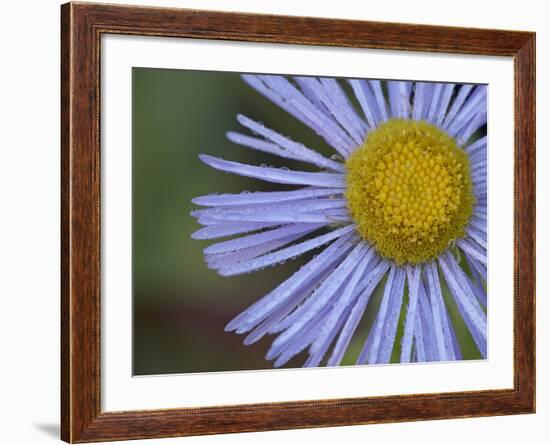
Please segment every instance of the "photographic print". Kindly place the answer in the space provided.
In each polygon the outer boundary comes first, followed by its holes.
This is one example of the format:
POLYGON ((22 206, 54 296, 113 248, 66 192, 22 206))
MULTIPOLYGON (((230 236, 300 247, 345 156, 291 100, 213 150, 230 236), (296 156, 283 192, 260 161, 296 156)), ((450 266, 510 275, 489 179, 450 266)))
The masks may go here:
POLYGON ((534 32, 116 5, 69 3, 61 7, 61 438, 68 442, 90 442, 535 413, 535 47, 534 32))
POLYGON ((133 203, 134 375, 254 370, 267 369, 487 359, 487 86, 433 81, 365 79, 133 68, 133 203))

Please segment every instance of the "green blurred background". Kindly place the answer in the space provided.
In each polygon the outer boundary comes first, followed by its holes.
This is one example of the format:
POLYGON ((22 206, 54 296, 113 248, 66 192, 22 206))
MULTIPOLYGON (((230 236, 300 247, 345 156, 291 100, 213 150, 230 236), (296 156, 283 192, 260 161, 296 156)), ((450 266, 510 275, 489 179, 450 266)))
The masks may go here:
MULTIPOLYGON (((193 197, 216 192, 233 193, 245 190, 284 190, 285 187, 215 171, 200 162, 197 154, 204 153, 245 163, 273 165, 308 170, 308 165, 280 159, 233 144, 226 139, 225 133, 232 130, 243 131, 236 120, 236 114, 242 113, 329 156, 334 152, 313 132, 245 84, 237 73, 209 72, 143 68, 133 68, 133 288, 134 292, 133 337, 133 375, 140 375, 261 369, 273 367, 263 358, 273 338, 268 337, 250 347, 242 344, 243 336, 224 332, 224 326, 235 316, 286 278, 313 254, 307 255, 281 266, 242 276, 225 278, 208 269, 203 260, 202 249, 213 241, 191 240, 191 234, 200 227, 189 214, 196 207, 190 202, 193 197)), ((381 298, 381 284, 367 309, 367 313, 344 359, 344 364, 353 364, 363 345, 381 298)), ((448 306, 466 359, 480 357, 452 301, 445 291, 448 306)), ((299 367, 307 357, 303 354, 288 363, 285 367, 299 367)), ((394 351, 394 359, 398 358, 398 351, 394 351)))

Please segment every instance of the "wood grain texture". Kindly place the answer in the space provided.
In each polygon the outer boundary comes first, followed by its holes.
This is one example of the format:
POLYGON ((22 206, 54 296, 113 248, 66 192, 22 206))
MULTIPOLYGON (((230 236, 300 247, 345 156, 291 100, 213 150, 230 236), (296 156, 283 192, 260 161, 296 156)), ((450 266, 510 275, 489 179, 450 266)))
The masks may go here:
POLYGON ((61 43, 61 149, 61 232, 61 354, 61 436, 67 442, 83 442, 329 426, 527 413, 535 411, 535 34, 524 32, 276 16, 94 4, 69 3, 62 6, 61 43), (515 75, 515 221, 514 280, 514 389, 503 390, 330 400, 130 412, 101 412, 100 391, 100 147, 99 143, 100 81, 100 37, 105 33, 335 46, 506 56, 514 57, 515 75))

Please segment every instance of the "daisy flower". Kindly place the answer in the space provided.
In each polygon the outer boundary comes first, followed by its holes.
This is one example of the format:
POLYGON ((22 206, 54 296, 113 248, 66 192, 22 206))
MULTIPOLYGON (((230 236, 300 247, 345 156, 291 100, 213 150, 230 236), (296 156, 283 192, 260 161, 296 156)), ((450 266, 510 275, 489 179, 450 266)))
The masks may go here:
POLYGON ((444 293, 448 290, 482 358, 487 355, 486 278, 487 274, 486 179, 486 86, 448 83, 367 80, 322 78, 266 75, 243 75, 244 82, 315 132, 336 151, 330 158, 249 117, 238 115, 237 120, 248 132, 227 134, 229 141, 256 150, 318 167, 314 172, 245 164, 202 154, 200 160, 216 170, 278 184, 295 185, 296 190, 210 195, 194 198, 192 202, 205 208, 191 212, 203 227, 192 235, 196 239, 233 238, 210 244, 204 251, 206 264, 223 276, 244 274, 277 265, 309 252, 315 253, 303 266, 227 324, 226 330, 247 335, 243 343, 250 344, 269 334, 275 337, 265 357, 280 367, 304 350, 309 355, 303 366, 339 366, 378 286, 384 288, 373 323, 356 358, 356 364, 389 363, 395 349, 401 362, 447 361, 463 359, 444 293))

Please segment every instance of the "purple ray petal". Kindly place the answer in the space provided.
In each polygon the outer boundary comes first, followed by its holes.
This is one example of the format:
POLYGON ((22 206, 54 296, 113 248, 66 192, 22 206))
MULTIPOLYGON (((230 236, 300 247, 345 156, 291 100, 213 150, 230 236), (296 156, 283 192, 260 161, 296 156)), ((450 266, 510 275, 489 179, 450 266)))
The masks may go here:
POLYGON ((486 316, 481 308, 477 299, 473 293, 468 283, 468 279, 457 263, 455 258, 448 252, 439 258, 439 262, 450 290, 453 295, 464 320, 469 328, 471 334, 482 355, 486 358, 487 326, 486 316))
MULTIPOLYGON (((291 314, 275 326, 273 332, 280 332, 286 329, 292 325, 298 319, 304 315, 308 311, 311 304, 315 303, 313 299, 305 302, 298 310, 291 314)), ((369 280, 361 280, 359 284, 356 289, 358 294, 362 292, 367 285, 369 280)), ((369 268, 366 272, 368 273, 369 268)))
POLYGON ((447 129, 452 122, 464 103, 464 102, 469 95, 474 86, 465 84, 461 86, 461 87, 443 123, 443 128, 447 129))
POLYGON ((487 190, 487 185, 486 181, 474 185, 473 190, 474 194, 476 198, 477 204, 483 203, 486 204, 487 190))
POLYGON ((388 269, 389 263, 383 260, 369 273, 366 287, 361 293, 349 315, 337 341, 332 353, 328 361, 328 366, 336 366, 340 364, 352 338, 362 317, 374 290, 388 269))
MULTIPOLYGON (((299 119, 315 131, 337 150, 343 154, 349 153, 353 149, 354 145, 353 141, 333 119, 328 117, 323 111, 318 108, 310 101, 293 85, 288 80, 281 76, 267 75, 257 76, 272 92, 279 94, 280 99, 278 105, 299 119)), ((255 77, 253 76, 243 76, 245 82, 247 77, 255 77)))
POLYGON ((471 144, 466 147, 465 150, 471 155, 479 151, 483 152, 486 151, 487 145, 487 136, 483 136, 483 137, 477 140, 471 144))
POLYGON ((469 224, 466 228, 471 228, 479 232, 486 238, 487 232, 487 218, 486 214, 480 213, 482 212, 475 211, 470 219, 469 224))
POLYGON ((368 248, 365 243, 359 243, 345 259, 311 296, 306 303, 297 310, 297 315, 292 323, 287 330, 281 333, 273 343, 272 348, 273 351, 281 350, 308 322, 325 307, 329 301, 335 294, 342 285, 354 271, 357 265, 357 261, 363 256, 368 248))
POLYGON ((328 197, 332 195, 339 196, 344 192, 344 189, 338 188, 324 188, 307 187, 293 191, 273 192, 242 192, 238 194, 225 194, 207 195, 191 199, 194 204, 205 206, 238 206, 252 204, 275 204, 280 202, 293 201, 314 198, 328 197))
POLYGON ((273 223, 235 223, 233 224, 227 224, 205 227, 198 230, 190 236, 194 239, 211 239, 229 236, 238 234, 251 232, 262 229, 275 226, 273 223))
POLYGON ((430 105, 433 93, 434 87, 434 83, 428 82, 416 82, 415 87, 415 92, 413 104, 412 114, 413 120, 418 120, 425 119, 430 105))
POLYGON ((293 224, 291 225, 285 226, 255 234, 249 235, 226 241, 210 245, 204 249, 204 254, 217 254, 230 252, 262 244, 268 241, 275 240, 298 233, 309 233, 322 227, 322 224, 293 224))
POLYGON ((470 258, 466 255, 465 257, 470 269, 472 275, 474 279, 470 284, 473 291, 479 302, 482 306, 487 307, 487 297, 485 288, 483 284, 484 280, 486 282, 486 271, 481 266, 478 262, 470 258), (482 269, 484 271, 485 275, 481 274, 478 268, 482 269))
POLYGON ((413 342, 414 330, 417 318, 417 305, 420 279, 421 271, 420 266, 417 265, 413 267, 410 266, 406 268, 407 274, 409 301, 407 311, 401 349, 401 356, 400 360, 402 363, 406 363, 410 362, 413 342))
POLYGON ((487 235, 487 214, 483 213, 479 210, 475 210, 470 220, 469 226, 484 234, 485 235, 487 235))
POLYGON ((387 81, 387 84, 389 96, 390 107, 393 117, 406 118, 410 117, 411 99, 411 94, 412 82, 400 81, 387 81))
POLYGON ((364 124, 351 108, 348 101, 335 79, 320 79, 309 77, 301 79, 301 83, 306 85, 317 101, 322 104, 322 109, 327 110, 330 115, 334 118, 353 140, 355 145, 363 143, 366 128, 364 124))
POLYGON ((455 85, 455 84, 438 83, 434 85, 433 92, 428 111, 426 115, 426 120, 436 125, 441 126, 447 110, 455 85))
POLYGON ((392 265, 385 284, 384 287, 384 294, 374 324, 371 328, 366 341, 356 363, 359 365, 368 363, 372 364, 384 362, 378 360, 381 338, 385 329, 384 327, 392 293, 392 288, 395 284, 395 280, 396 272, 401 270, 401 266, 392 265))
POLYGON ((192 211, 191 215, 197 218, 207 218, 215 222, 217 220, 227 221, 239 214, 243 220, 254 220, 259 216, 263 222, 270 215, 269 219, 277 219, 281 215, 288 213, 297 217, 301 214, 314 214, 325 215, 327 210, 347 210, 346 201, 342 198, 337 198, 333 199, 314 199, 285 202, 275 205, 268 206, 267 204, 220 207, 214 207, 192 211))
POLYGON ((320 78, 319 80, 326 93, 324 96, 327 102, 323 101, 336 119, 354 140, 358 145, 364 142, 367 126, 357 114, 350 103, 342 88, 335 79, 327 78, 320 78))
POLYGON ((307 325, 302 329, 300 333, 292 338, 290 342, 286 343, 282 348, 274 348, 273 344, 266 354, 266 358, 268 361, 277 357, 273 365, 276 368, 282 366, 299 353, 308 347, 316 337, 318 332, 318 326, 322 321, 329 309, 325 307, 325 310, 319 313, 309 321, 307 325))
POLYGON ((262 212, 270 210, 285 211, 295 211, 304 213, 319 212, 329 209, 342 209, 346 208, 346 200, 342 197, 337 198, 321 198, 307 199, 274 203, 249 204, 241 205, 212 207, 205 209, 196 210, 191 212, 192 216, 199 217, 207 217, 215 219, 223 219, 224 214, 256 212, 262 212))
POLYGON ((487 232, 487 216, 485 208, 474 208, 473 215, 470 220, 470 225, 479 230, 485 233, 487 232))
POLYGON ((438 271, 437 266, 434 262, 430 262, 426 267, 425 272, 428 283, 428 291, 434 326, 434 331, 438 355, 438 360, 445 361, 452 359, 453 351, 447 348, 449 341, 445 337, 445 331, 442 316, 445 310, 440 284, 439 272, 438 271))
POLYGON ((487 249, 487 238, 486 234, 470 226, 466 228, 466 233, 481 246, 486 249, 487 249))
MULTIPOLYGON (((322 122, 318 114, 315 114, 302 104, 298 102, 299 103, 294 103, 294 106, 316 123, 321 128, 323 128, 324 133, 328 133, 328 135, 324 136, 324 139, 337 150, 339 154, 346 158, 353 152, 357 145, 350 138, 348 142, 349 136, 338 127, 338 131, 329 124, 322 122), (335 142, 331 143, 329 142, 333 139, 335 142)), ((332 122, 327 119, 327 122, 332 122)))
MULTIPOLYGON (((447 309, 440 290, 437 296, 437 307, 439 310, 439 318, 441 322, 444 342, 447 353, 447 360, 456 360, 461 359, 461 352, 457 342, 453 327, 449 317, 447 309)), ((436 271, 438 266, 434 266, 436 271)), ((444 360, 441 356, 440 360, 444 360)))
POLYGON ((487 281, 487 271, 485 266, 476 260, 467 256, 466 257, 467 261, 469 262, 484 281, 487 281))
POLYGON ((403 299, 403 290, 405 278, 405 269, 399 266, 392 266, 386 284, 384 294, 375 323, 372 344, 370 350, 368 363, 388 363, 390 359, 394 344, 398 320, 403 299))
POLYGON ((247 331, 263 320, 274 310, 306 286, 312 281, 319 282, 319 275, 336 263, 353 247, 352 234, 350 233, 339 238, 326 248, 318 255, 312 259, 286 280, 239 315, 226 326, 226 331, 230 331, 238 328, 243 332, 247 331))
POLYGON ((403 303, 404 293, 404 286, 406 274, 405 268, 401 267, 396 274, 396 279, 393 287, 383 332, 380 344, 377 360, 378 363, 389 363, 396 340, 397 328, 398 323, 403 303))
MULTIPOLYGON (((218 218, 211 220, 215 221, 232 223, 237 222, 242 222, 247 223, 251 222, 258 223, 264 222, 273 225, 277 225, 293 223, 311 223, 338 224, 350 222, 350 218, 344 215, 332 215, 328 210, 324 212, 308 213, 300 213, 293 211, 288 211, 236 212, 226 212, 218 218)), ((198 221, 204 224, 202 217, 198 221)))
POLYGON ((205 216, 197 215, 195 215, 196 211, 189 212, 191 216, 195 216, 197 220, 198 223, 204 226, 217 226, 221 225, 225 221, 222 221, 205 216))
POLYGON ((228 267, 240 262, 252 259, 270 252, 272 252, 314 231, 312 228, 308 232, 302 233, 296 233, 272 240, 246 248, 231 252, 216 254, 205 254, 204 258, 207 265, 210 269, 220 269, 228 267))
POLYGON ((233 142, 286 158, 307 162, 322 168, 326 168, 341 172, 345 171, 345 167, 342 163, 326 158, 319 153, 311 149, 300 143, 294 142, 289 138, 282 135, 243 115, 237 115, 238 122, 253 132, 262 136, 273 143, 232 132, 227 133, 228 138, 233 142))
POLYGON ((487 157, 486 150, 479 150, 469 155, 470 161, 470 165, 474 165, 483 162, 486 166, 487 162, 487 157))
MULTIPOLYGON (((338 130, 334 131, 330 124, 325 129, 322 123, 330 122, 330 118, 325 115, 323 111, 318 108, 298 92, 298 94, 292 94, 292 89, 290 97, 285 97, 277 89, 273 89, 264 82, 264 76, 250 75, 242 75, 244 81, 278 106, 309 127, 324 138, 329 144, 339 152, 344 155, 351 150, 352 144, 344 139, 339 135, 338 130), (300 95, 303 99, 304 103, 300 103, 300 95)), ((288 84, 284 91, 288 94, 288 84)))
POLYGON ((355 269, 351 275, 350 279, 346 283, 343 291, 338 297, 320 329, 319 334, 310 349, 310 354, 316 354, 320 352, 324 353, 332 341, 336 332, 336 327, 342 318, 342 315, 356 296, 357 285, 375 254, 374 248, 367 247, 363 252, 363 256, 358 258, 356 264, 355 269))
POLYGON ((373 92, 375 100, 378 105, 378 109, 380 116, 380 121, 385 121, 389 119, 389 113, 387 107, 386 101, 383 94, 382 85, 380 80, 369 80, 368 82, 373 92))
POLYGON ((418 309, 416 314, 414 328, 414 347, 413 354, 415 358, 414 362, 423 362, 427 361, 424 342, 424 337, 420 309, 418 309))
POLYGON ((475 230, 485 237, 485 242, 487 237, 487 215, 483 213, 478 211, 474 211, 469 223, 468 227, 475 230))
POLYGON ((375 97, 367 81, 355 79, 349 79, 348 82, 351 86, 364 114, 368 124, 371 128, 375 128, 380 121, 380 117, 375 97))
MULTIPOLYGON (((487 193, 486 188, 484 191, 482 186, 477 189, 474 189, 474 195, 476 199, 476 203, 486 205, 487 203, 487 193)), ((478 213, 474 213, 474 215, 478 216, 480 214, 478 213)))
MULTIPOLYGON (((243 341, 244 345, 249 345, 261 339, 266 334, 273 334, 279 332, 275 327, 279 323, 301 304, 322 281, 334 270, 335 265, 334 263, 318 273, 315 278, 308 281, 306 286, 302 286, 299 291, 290 294, 290 297, 285 300, 274 309, 265 320, 255 327, 243 341)), ((247 329, 237 329, 237 333, 249 332, 247 329)))
POLYGON ((285 249, 255 259, 242 262, 220 270, 220 274, 224 276, 238 275, 267 267, 284 261, 290 258, 292 258, 319 247, 337 238, 355 230, 355 225, 347 225, 349 226, 334 230, 331 232, 289 247, 285 249))
POLYGON ((470 169, 472 173, 474 173, 481 170, 487 171, 487 162, 486 158, 482 158, 484 159, 480 159, 475 162, 471 162, 470 165, 470 169))
POLYGON ((452 121, 447 128, 448 132, 452 135, 456 135, 470 120, 474 116, 479 112, 486 110, 486 87, 479 85, 476 87, 460 109, 452 121))
POLYGON ((471 177, 473 188, 474 193, 476 198, 476 204, 480 204, 481 197, 486 200, 487 196, 486 197, 487 189, 487 173, 485 172, 479 171, 471 177))
POLYGON ((324 323, 324 321, 333 311, 326 314, 320 324, 315 328, 318 333, 314 339, 312 340, 309 352, 310 355, 304 364, 304 367, 318 367, 326 354, 336 335, 341 329, 348 317, 351 311, 351 305, 346 305, 336 320, 334 325, 327 334, 325 339, 321 341, 313 352, 313 348, 319 340, 324 323))
POLYGON ((285 184, 308 185, 333 188, 336 187, 345 187, 345 175, 338 173, 314 173, 286 170, 269 167, 261 167, 238 163, 203 154, 198 156, 204 163, 218 170, 243 176, 259 179, 270 182, 285 184))
POLYGON ((327 108, 319 99, 311 85, 311 77, 307 76, 293 76, 293 78, 300 88, 301 92, 317 107, 319 111, 323 113, 328 117, 330 117, 330 112, 327 108))
POLYGON ((421 280, 420 282, 418 298, 418 308, 417 310, 419 313, 423 336, 423 341, 425 357, 425 361, 435 361, 439 360, 434 328, 434 322, 431 307, 423 281, 421 280))
POLYGON ((485 109, 479 110, 477 113, 473 114, 471 119, 457 134, 457 141, 460 146, 463 146, 472 137, 475 132, 487 123, 487 114, 486 103, 485 105, 485 109))
POLYGON ((488 175, 484 174, 479 176, 472 175, 471 177, 474 187, 479 187, 483 186, 486 187, 487 183, 487 176, 488 175))
POLYGON ((479 220, 485 225, 486 225, 487 217, 487 210, 485 206, 481 205, 476 205, 473 211, 473 215, 472 219, 475 218, 479 220))
POLYGON ((454 90, 456 85, 452 83, 447 83, 443 85, 440 97, 434 117, 434 122, 437 126, 441 126, 446 115, 447 110, 454 90))
POLYGON ((464 239, 461 239, 456 242, 457 246, 461 248, 468 255, 486 265, 487 263, 487 257, 486 250, 464 239))
POLYGON ((444 84, 440 83, 436 83, 434 86, 433 93, 431 100, 429 104, 428 111, 426 115, 426 120, 431 123, 435 122, 436 113, 438 112, 438 104, 441 99, 444 84))

